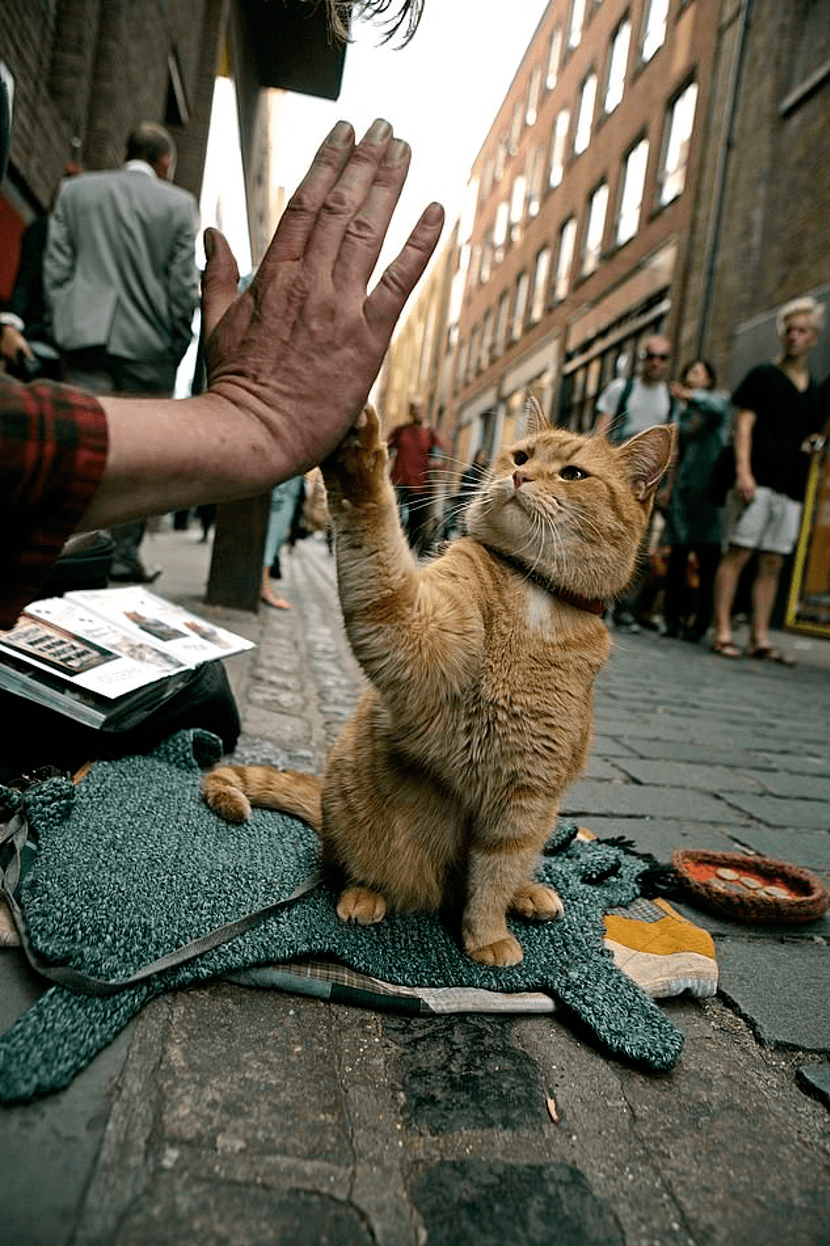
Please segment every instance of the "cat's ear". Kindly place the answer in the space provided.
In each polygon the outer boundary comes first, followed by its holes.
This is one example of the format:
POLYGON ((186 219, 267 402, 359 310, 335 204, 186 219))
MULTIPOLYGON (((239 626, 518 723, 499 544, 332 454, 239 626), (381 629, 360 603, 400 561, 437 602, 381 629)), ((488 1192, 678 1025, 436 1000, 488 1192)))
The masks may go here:
POLYGON ((531 392, 527 391, 525 399, 525 435, 532 435, 550 428, 549 422, 544 414, 540 405, 531 392))
POLYGON ((664 424, 650 428, 639 434, 621 446, 618 452, 625 462, 634 495, 639 500, 644 502, 648 500, 671 463, 674 440, 674 426, 664 424))

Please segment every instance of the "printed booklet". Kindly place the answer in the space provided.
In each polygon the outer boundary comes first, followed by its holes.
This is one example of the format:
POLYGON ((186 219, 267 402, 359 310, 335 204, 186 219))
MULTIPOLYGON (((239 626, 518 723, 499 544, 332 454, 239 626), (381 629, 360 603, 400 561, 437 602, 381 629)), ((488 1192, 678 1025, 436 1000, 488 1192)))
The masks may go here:
POLYGON ((140 587, 76 591, 30 603, 11 631, 0 631, 0 686, 85 724, 115 730, 128 729, 183 686, 203 664, 255 647, 249 640, 217 626, 140 587))

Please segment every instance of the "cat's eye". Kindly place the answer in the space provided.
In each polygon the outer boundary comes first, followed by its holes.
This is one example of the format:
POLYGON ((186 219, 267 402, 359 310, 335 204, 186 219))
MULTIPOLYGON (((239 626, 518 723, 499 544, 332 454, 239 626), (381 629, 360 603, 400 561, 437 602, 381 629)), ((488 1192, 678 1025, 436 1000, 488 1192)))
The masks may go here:
POLYGON ((561 468, 559 474, 562 479, 570 481, 582 480, 587 478, 589 474, 585 471, 574 464, 567 464, 561 468))
POLYGON ((515 465, 519 466, 528 462, 529 458, 528 454, 522 450, 516 450, 513 454, 513 458, 515 465))

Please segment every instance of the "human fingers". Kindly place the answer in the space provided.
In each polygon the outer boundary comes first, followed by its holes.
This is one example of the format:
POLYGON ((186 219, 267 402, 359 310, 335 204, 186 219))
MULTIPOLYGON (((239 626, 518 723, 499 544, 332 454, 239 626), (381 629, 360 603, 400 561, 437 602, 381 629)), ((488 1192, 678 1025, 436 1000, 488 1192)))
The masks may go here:
POLYGON ((211 336, 228 309, 237 300, 239 275, 238 267, 226 239, 220 231, 210 228, 205 231, 204 238, 206 265, 202 278, 202 323, 205 342, 211 336))
POLYGON ((346 227, 334 265, 333 277, 336 288, 358 282, 365 288, 376 266, 390 222, 405 182, 411 160, 411 148, 403 140, 392 138, 362 203, 346 227))
POLYGON ((425 270, 439 240, 444 220, 444 211, 440 204, 434 203, 427 207, 395 260, 387 267, 378 284, 365 302, 364 313, 368 324, 380 335, 390 337, 399 316, 407 299, 425 270))
POLYGON ((351 157, 354 146, 354 129, 348 122, 338 121, 316 152, 308 171, 289 201, 259 269, 259 282, 267 280, 276 264, 303 258, 308 241, 322 207, 351 157))
MULTIPOLYGON (((392 126, 380 117, 374 121, 361 141, 354 149, 338 180, 326 197, 317 218, 304 255, 304 263, 315 272, 331 273, 337 261, 346 232, 352 228, 370 193, 379 181, 388 184, 393 196, 390 206, 390 216, 406 175, 406 165, 399 167, 394 163, 388 166, 383 163, 392 142, 392 126)), ((375 230, 375 224, 369 223, 370 232, 375 230)), ((365 281, 370 277, 370 270, 365 273, 365 281)), ((366 228, 366 223, 362 222, 357 228, 366 228)))

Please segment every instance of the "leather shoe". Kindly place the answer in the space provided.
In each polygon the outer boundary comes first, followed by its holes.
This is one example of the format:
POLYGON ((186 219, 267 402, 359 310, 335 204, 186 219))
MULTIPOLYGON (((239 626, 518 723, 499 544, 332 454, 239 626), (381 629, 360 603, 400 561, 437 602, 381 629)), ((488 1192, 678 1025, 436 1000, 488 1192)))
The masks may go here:
POLYGON ((131 571, 121 572, 111 572, 108 577, 111 581, 119 583, 151 584, 155 582, 162 573, 162 568, 155 568, 150 571, 143 568, 137 568, 131 571))

